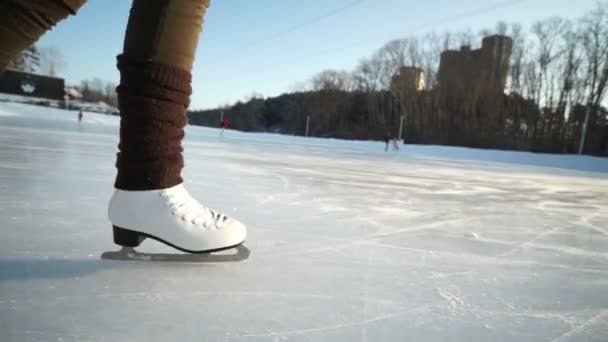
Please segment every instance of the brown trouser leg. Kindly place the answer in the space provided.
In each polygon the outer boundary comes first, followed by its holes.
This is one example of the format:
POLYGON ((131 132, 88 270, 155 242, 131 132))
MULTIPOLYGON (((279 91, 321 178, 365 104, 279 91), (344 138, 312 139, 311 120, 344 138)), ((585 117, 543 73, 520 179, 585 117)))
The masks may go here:
POLYGON ((0 3, 0 72, 24 50, 34 44, 44 33, 52 28, 56 23, 65 18, 70 14, 75 14, 78 9, 87 1, 85 0, 2 0, 0 3))
POLYGON ((208 0, 134 0, 128 23, 123 51, 118 57, 118 68, 121 74, 120 84, 117 89, 121 119, 119 151, 117 158, 117 174, 115 187, 124 190, 151 190, 172 187, 182 182, 181 173, 183 163, 181 142, 184 136, 184 127, 186 123, 186 112, 191 92, 191 72, 195 51, 202 25, 203 17, 208 6, 208 0))

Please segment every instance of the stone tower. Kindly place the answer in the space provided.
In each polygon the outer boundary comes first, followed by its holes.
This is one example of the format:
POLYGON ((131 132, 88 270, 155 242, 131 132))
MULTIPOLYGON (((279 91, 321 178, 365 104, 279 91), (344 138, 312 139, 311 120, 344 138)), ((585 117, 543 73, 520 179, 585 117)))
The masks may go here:
POLYGON ((425 89, 424 80, 424 73, 422 69, 416 67, 410 66, 404 66, 400 68, 399 73, 393 76, 391 80, 391 91, 396 94, 403 94, 412 95, 425 89))
POLYGON ((512 39, 506 36, 498 35, 492 35, 484 38, 482 42, 480 69, 481 67, 480 79, 479 81, 486 90, 490 92, 503 92, 505 87, 509 69, 509 64, 513 43, 512 39))
POLYGON ((471 50, 469 46, 464 46, 459 50, 447 50, 442 52, 438 77, 439 81, 439 86, 443 95, 452 98, 464 97, 485 94, 502 94, 506 84, 512 47, 512 39, 506 36, 494 35, 483 38, 481 49, 471 50))

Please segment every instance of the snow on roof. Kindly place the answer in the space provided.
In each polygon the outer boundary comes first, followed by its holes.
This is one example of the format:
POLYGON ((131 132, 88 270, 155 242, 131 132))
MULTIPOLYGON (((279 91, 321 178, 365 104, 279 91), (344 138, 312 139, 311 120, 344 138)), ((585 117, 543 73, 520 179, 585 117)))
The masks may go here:
POLYGON ((65 87, 65 92, 66 94, 75 98, 81 98, 83 97, 82 93, 78 90, 74 88, 65 87))

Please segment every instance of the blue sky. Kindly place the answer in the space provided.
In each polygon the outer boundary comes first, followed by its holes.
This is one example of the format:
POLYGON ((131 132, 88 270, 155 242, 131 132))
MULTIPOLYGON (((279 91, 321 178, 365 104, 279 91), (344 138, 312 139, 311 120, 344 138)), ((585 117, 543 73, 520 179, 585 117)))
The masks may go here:
MULTIPOLYGON (((426 0, 422 1, 392 0, 212 0, 200 40, 195 62, 191 108, 200 109, 231 103, 255 93, 271 96, 287 91, 296 83, 310 79, 316 72, 329 68, 350 70, 364 57, 368 56, 390 39, 433 31, 455 31, 470 28, 475 32, 486 27, 494 27, 496 21, 519 22, 526 28, 535 21, 553 16, 576 19, 594 6, 596 0, 426 0), (335 14, 320 19, 329 12, 335 14), (277 35, 295 27, 291 32, 277 35)), ((57 46, 66 58, 67 66, 62 75, 69 84, 77 84, 81 79, 97 77, 105 80, 117 82, 119 77, 115 64, 115 56, 120 53, 131 0, 89 0, 77 15, 69 18, 43 37, 39 43, 40 47, 57 46)))

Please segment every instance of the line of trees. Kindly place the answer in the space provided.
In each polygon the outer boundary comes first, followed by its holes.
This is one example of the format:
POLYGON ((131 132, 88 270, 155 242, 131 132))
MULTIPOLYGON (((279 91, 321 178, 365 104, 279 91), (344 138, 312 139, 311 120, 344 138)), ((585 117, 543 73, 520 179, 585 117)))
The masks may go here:
POLYGON ((97 102, 102 101, 112 106, 117 107, 118 105, 117 95, 115 90, 116 88, 116 84, 112 82, 108 81, 104 81, 98 78, 94 78, 92 79, 88 79, 82 80, 78 88, 78 89, 82 95, 82 100, 88 102, 97 102))
POLYGON ((602 1, 579 20, 572 21, 556 17, 536 22, 527 32, 521 25, 499 22, 494 28, 475 33, 471 31, 438 34, 430 33, 422 37, 409 37, 390 41, 368 58, 364 58, 353 71, 325 70, 314 76, 304 90, 267 99, 253 97, 229 107, 214 110, 191 112, 190 123, 214 126, 219 124, 219 112, 223 110, 234 128, 250 131, 276 131, 291 134, 304 134, 306 115, 311 117, 311 135, 363 139, 380 139, 389 131, 396 135, 400 116, 406 114, 405 138, 408 143, 445 144, 565 153, 576 153, 585 124, 587 133, 584 153, 608 155, 608 113, 605 105, 608 82, 608 1, 602 1), (514 39, 505 94, 488 99, 480 94, 468 94, 458 106, 447 106, 442 102, 438 85, 438 71, 441 52, 448 49, 456 49, 464 45, 475 47, 482 37, 492 34, 506 35, 514 39), (424 70, 424 82, 429 90, 415 93, 391 89, 391 80, 403 66, 414 66, 424 70))

